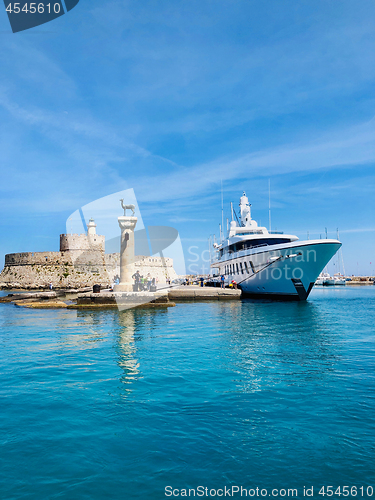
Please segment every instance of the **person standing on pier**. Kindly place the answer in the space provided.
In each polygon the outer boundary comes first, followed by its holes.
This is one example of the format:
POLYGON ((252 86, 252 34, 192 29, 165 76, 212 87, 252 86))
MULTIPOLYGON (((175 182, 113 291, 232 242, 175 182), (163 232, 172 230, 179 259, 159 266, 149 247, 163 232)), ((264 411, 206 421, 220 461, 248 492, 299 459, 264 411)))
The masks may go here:
POLYGON ((134 279, 135 283, 134 287, 134 291, 139 291, 139 285, 141 276, 140 275, 139 270, 137 270, 136 273, 133 274, 132 277, 134 279))
POLYGON ((223 275, 221 275, 220 280, 221 288, 225 288, 225 276, 223 275))

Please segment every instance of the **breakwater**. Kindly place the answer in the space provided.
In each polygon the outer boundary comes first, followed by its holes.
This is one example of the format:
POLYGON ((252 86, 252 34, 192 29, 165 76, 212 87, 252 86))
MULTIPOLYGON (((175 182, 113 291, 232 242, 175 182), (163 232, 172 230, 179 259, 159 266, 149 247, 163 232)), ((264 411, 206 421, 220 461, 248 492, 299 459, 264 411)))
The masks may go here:
POLYGON ((86 292, 73 294, 68 291, 61 291, 25 293, 11 293, 4 297, 0 297, 0 303, 12 303, 18 306, 31 308, 50 309, 58 309, 62 308, 73 309, 110 309, 117 308, 120 310, 134 308, 173 307, 175 302, 194 301, 198 302, 203 301, 234 300, 239 300, 241 297, 241 290, 239 290, 192 286, 184 286, 186 287, 164 289, 153 292, 118 292, 106 291, 99 293, 86 292))

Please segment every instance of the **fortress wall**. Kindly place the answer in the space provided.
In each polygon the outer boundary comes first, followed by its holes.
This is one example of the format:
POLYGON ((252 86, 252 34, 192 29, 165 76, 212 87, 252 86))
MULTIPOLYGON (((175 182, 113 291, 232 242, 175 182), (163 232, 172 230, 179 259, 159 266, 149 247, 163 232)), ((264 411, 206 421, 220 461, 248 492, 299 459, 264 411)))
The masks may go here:
MULTIPOLYGON (((136 256, 135 261, 131 266, 131 271, 133 275, 138 270, 143 277, 150 273, 151 278, 155 278, 158 283, 165 283, 168 278, 172 280, 176 279, 178 276, 173 267, 173 259, 169 258, 165 258, 163 263, 161 257, 136 256)), ((106 254, 105 259, 107 272, 112 282, 116 275, 120 275, 120 253, 115 253, 113 254, 106 254)))
MULTIPOLYGON (((161 257, 150 256, 152 257, 139 255, 140 256, 135 256, 135 261, 134 265, 137 267, 142 266, 155 267, 155 268, 159 267, 163 265, 161 257)), ((105 254, 105 261, 107 268, 119 266, 120 262, 120 253, 113 253, 111 254, 105 254)), ((164 265, 168 267, 173 267, 173 259, 169 258, 164 258, 164 265)))
POLYGON ((4 287, 21 288, 36 288, 45 287, 52 282, 54 288, 80 288, 86 286, 92 286, 97 283, 106 286, 110 283, 106 272, 103 252, 95 250, 71 252, 70 251, 60 252, 33 252, 9 254, 5 256, 5 266, 0 275, 0 286, 4 287))
POLYGON ((86 250, 88 251, 80 250, 73 250, 75 251, 63 252, 62 253, 63 256, 68 256, 71 262, 74 267, 85 267, 89 268, 94 266, 105 267, 106 265, 105 259, 105 255, 103 252, 95 250, 86 250))
POLYGON ((96 250, 105 251, 105 236, 100 235, 72 234, 60 234, 60 251, 63 252, 67 251, 84 250, 96 250))
POLYGON ((39 266, 55 264, 58 265, 63 262, 64 256, 59 252, 28 252, 24 253, 19 253, 9 254, 5 256, 5 266, 12 266, 35 265, 41 265, 39 266))
POLYGON ((150 274, 151 278, 155 278, 158 283, 165 283, 167 279, 173 280, 179 277, 173 268, 173 259, 169 258, 164 258, 163 260, 159 257, 145 257, 139 256, 134 264, 134 272, 139 271, 141 275, 146 276, 150 274))
POLYGON ((98 268, 89 270, 75 267, 71 265, 69 266, 33 266, 17 266, 5 267, 0 275, 0 287, 5 288, 23 288, 29 289, 45 288, 52 282, 54 288, 80 288, 96 284, 100 284, 105 287, 111 283, 104 268, 98 268))
MULTIPOLYGON (((105 254, 101 251, 91 249, 86 251, 78 250, 58 252, 44 252, 7 254, 5 258, 5 266, 0 275, 0 286, 11 288, 35 288, 46 287, 51 281, 54 288, 78 288, 99 284, 105 287, 113 283, 115 276, 120 274, 119 264, 120 260, 120 254, 105 254)), ((151 277, 156 279, 158 283, 165 283, 168 276, 172 280, 178 277, 173 268, 173 259, 165 258, 165 268, 160 257, 153 257, 137 256, 136 261, 132 266, 132 274, 139 270, 141 275, 145 276, 149 273, 151 277)))
POLYGON ((104 253, 98 250, 92 249, 87 250, 78 250, 59 252, 33 252, 9 254, 5 256, 5 266, 55 266, 64 265, 85 266, 96 265, 105 266, 105 262, 104 253))

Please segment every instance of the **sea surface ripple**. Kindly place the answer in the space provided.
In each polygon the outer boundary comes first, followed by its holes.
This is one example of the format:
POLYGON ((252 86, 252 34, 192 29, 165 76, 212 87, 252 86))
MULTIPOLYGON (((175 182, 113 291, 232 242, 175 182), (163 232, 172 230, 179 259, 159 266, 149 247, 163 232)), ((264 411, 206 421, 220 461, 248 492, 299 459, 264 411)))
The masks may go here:
POLYGON ((375 448, 375 287, 314 289, 308 301, 300 303, 257 301, 186 303, 167 310, 119 311, 27 310, 7 303, 0 306, 1 408, 0 430, 2 475, 0 499, 11 499, 164 499, 166 485, 181 490, 201 486, 215 489, 238 485, 247 488, 298 488, 298 496, 303 496, 303 486, 315 488, 314 498, 324 498, 316 493, 322 485, 375 486, 374 470, 375 448))

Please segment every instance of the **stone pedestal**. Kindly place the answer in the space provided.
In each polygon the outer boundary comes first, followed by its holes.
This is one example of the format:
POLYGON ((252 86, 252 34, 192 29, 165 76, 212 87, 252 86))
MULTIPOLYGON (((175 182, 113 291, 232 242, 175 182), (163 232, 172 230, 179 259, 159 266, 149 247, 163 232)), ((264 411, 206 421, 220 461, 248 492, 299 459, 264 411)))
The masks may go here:
POLYGON ((137 221, 137 217, 131 216, 120 216, 118 220, 121 231, 120 265, 120 283, 114 287, 114 292, 129 292, 133 290, 133 284, 131 264, 134 262, 134 231, 137 221))

